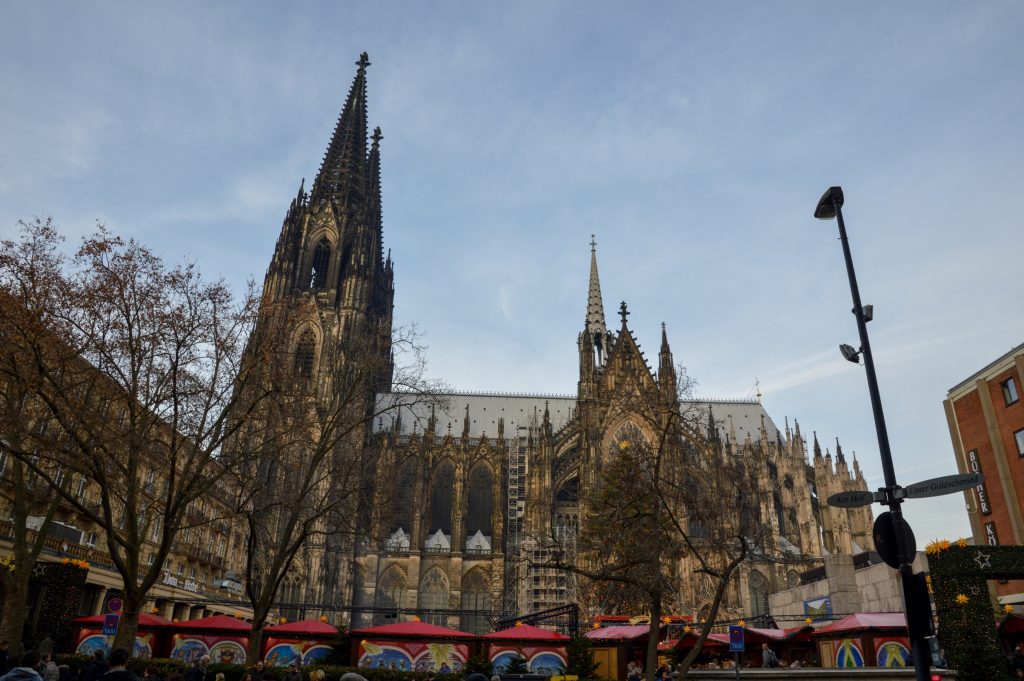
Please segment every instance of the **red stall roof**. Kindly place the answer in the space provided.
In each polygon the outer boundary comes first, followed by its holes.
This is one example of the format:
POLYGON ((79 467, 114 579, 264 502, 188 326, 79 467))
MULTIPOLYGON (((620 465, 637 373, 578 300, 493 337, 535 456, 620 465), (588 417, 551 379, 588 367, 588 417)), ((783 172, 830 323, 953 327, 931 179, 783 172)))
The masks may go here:
POLYGON ((1024 616, 1013 614, 1007 614, 999 624, 998 628, 1001 633, 1018 633, 1024 630, 1024 616))
POLYGON ((536 641, 542 640, 549 641, 564 641, 569 640, 569 637, 559 633, 526 624, 523 624, 499 631, 486 634, 482 638, 494 639, 536 641))
POLYGON ((476 638, 476 635, 435 625, 420 621, 405 622, 385 625, 351 631, 352 634, 364 637, 391 636, 419 637, 445 639, 456 638, 476 638))
POLYGON ((180 629, 201 630, 229 631, 238 632, 249 632, 251 629, 251 624, 243 620, 221 614, 196 619, 183 621, 172 626, 180 629))
POLYGON ((298 621, 266 627, 264 631, 274 634, 282 634, 286 633, 297 634, 305 634, 323 636, 334 636, 339 633, 336 627, 329 624, 316 620, 302 620, 298 621))
POLYGON ((894 630, 907 628, 906 618, 904 613, 856 613, 818 629, 814 632, 815 636, 859 630, 876 629, 887 629, 894 630))
POLYGON ((649 633, 650 629, 648 625, 617 625, 591 630, 584 635, 588 638, 595 640, 630 640, 638 638, 649 633))
MULTIPOLYGON (((161 617, 146 613, 140 613, 139 618, 139 626, 143 628, 149 628, 171 626, 172 622, 161 617)), ((102 627, 105 615, 96 615, 92 616, 74 618, 74 622, 82 624, 95 624, 102 627)))
MULTIPOLYGON (((678 639, 670 639, 659 643, 658 650, 664 652, 672 651, 681 648, 692 648, 696 642, 698 636, 691 632, 678 639)), ((705 648, 715 648, 727 644, 713 638, 709 635, 702 646, 705 648)))

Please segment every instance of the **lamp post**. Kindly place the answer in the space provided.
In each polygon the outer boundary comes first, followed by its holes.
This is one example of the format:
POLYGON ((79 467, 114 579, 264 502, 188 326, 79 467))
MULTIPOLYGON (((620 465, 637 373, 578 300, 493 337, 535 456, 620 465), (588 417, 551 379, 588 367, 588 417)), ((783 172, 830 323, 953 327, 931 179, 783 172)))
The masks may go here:
POLYGON ((915 622, 930 621, 930 606, 927 601, 921 602, 919 585, 915 581, 912 565, 915 549, 912 545, 912 536, 901 512, 902 489, 897 485, 866 323, 871 320, 871 306, 862 306, 842 212, 844 197, 842 187, 834 186, 826 190, 817 204, 814 215, 818 219, 828 220, 836 218, 853 301, 853 313, 856 319, 861 346, 858 352, 846 346, 841 349, 848 360, 856 361, 858 355, 863 357, 884 476, 884 502, 890 510, 903 587, 905 608, 911 641, 917 681, 930 681, 930 651, 923 631, 915 631, 915 622), (928 613, 917 612, 923 607, 928 608, 928 613))

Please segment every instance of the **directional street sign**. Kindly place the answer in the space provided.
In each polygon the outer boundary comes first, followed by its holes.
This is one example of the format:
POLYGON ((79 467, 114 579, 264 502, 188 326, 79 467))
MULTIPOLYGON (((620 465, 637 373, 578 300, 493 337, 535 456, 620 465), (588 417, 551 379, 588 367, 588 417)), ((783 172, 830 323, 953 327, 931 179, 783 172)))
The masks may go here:
POLYGON ((964 474, 944 476, 919 482, 905 487, 905 497, 910 498, 924 498, 954 493, 975 487, 983 482, 984 478, 981 473, 964 474))
POLYGON ((745 640, 743 627, 735 625, 730 625, 729 630, 730 652, 745 652, 745 640))
POLYGON ((839 507, 850 508, 863 506, 871 504, 874 500, 874 493, 867 490, 859 490, 857 491, 847 491, 834 494, 827 498, 827 504, 834 507, 839 507))

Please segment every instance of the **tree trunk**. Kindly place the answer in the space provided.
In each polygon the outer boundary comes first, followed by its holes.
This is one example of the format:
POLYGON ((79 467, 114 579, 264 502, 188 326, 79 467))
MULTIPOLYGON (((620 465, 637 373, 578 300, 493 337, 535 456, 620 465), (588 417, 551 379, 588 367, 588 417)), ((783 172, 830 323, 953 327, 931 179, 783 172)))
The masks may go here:
POLYGON ((134 589, 125 588, 122 597, 122 606, 118 628, 113 644, 114 648, 120 647, 133 654, 140 613, 144 598, 134 589))
POLYGON ((22 641, 27 611, 28 584, 31 568, 17 565, 15 571, 4 575, 3 581, 4 593, 4 600, 2 616, 3 622, 0 631, 0 640, 6 640, 10 642, 9 654, 13 661, 22 651, 22 641))
POLYGON ((246 663, 250 665, 254 664, 260 659, 261 655, 262 636, 264 629, 266 617, 266 612, 262 617, 258 619, 254 617, 254 619, 249 637, 246 663))
POLYGON ((659 590, 650 594, 650 617, 648 641, 645 666, 645 676, 648 681, 653 681, 658 665, 658 649, 661 620, 661 592, 659 590))

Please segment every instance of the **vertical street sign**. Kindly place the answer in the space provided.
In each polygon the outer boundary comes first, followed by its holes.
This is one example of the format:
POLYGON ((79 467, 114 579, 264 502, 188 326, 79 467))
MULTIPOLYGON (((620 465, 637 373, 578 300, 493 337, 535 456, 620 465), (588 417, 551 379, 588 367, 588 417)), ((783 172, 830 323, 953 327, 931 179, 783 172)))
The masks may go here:
POLYGON ((730 652, 745 652, 745 640, 743 627, 735 625, 730 625, 729 632, 730 652))
POLYGON ((102 632, 103 636, 111 636, 116 635, 119 623, 120 615, 112 613, 104 616, 102 632))

